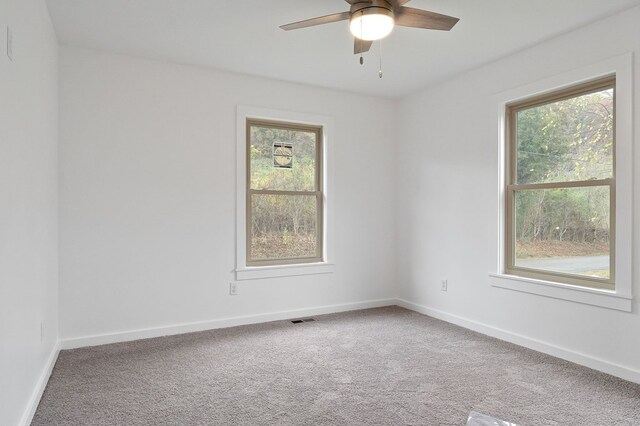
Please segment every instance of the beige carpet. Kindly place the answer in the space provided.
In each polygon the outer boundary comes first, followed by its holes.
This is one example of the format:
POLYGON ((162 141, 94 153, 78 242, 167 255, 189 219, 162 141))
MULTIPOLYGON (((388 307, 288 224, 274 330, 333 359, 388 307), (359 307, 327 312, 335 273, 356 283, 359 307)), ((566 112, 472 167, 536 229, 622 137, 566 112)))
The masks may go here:
POLYGON ((469 412, 473 410, 523 425, 640 425, 640 386, 580 366, 478 334, 401 308, 391 307, 316 317, 317 321, 294 324, 284 321, 66 351, 61 353, 34 419, 34 425, 418 425, 464 425, 469 412))

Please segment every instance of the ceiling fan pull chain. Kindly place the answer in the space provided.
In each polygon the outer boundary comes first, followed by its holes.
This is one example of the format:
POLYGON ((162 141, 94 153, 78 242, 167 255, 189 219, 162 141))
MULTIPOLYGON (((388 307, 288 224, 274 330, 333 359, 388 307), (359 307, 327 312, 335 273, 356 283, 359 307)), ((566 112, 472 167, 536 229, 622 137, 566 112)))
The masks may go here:
POLYGON ((378 44, 379 48, 379 78, 381 78, 383 77, 382 64, 382 40, 379 40, 378 44))
MULTIPOLYGON (((363 36, 363 22, 361 19, 360 24, 360 33, 361 35, 360 37, 362 40, 363 36)), ((360 64, 363 65, 364 61, 362 52, 360 52, 360 64)))

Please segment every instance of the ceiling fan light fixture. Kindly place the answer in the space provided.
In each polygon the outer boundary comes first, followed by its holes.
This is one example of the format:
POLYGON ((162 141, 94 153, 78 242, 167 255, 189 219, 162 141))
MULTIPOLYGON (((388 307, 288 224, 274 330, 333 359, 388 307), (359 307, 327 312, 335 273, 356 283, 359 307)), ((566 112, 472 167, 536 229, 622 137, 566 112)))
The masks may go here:
POLYGON ((362 9, 352 14, 350 21, 350 31, 357 38, 368 41, 379 40, 389 35, 393 29, 394 25, 394 16, 392 11, 386 8, 375 6, 362 9))

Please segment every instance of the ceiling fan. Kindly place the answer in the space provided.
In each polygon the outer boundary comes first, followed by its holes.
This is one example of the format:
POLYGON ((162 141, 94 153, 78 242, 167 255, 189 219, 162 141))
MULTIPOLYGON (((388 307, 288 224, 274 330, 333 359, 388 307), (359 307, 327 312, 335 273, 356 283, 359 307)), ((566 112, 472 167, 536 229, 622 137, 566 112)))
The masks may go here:
POLYGON ((346 20, 350 20, 350 31, 355 36, 354 54, 360 54, 368 51, 374 41, 387 37, 395 25, 418 28, 449 31, 460 19, 428 11, 403 6, 411 0, 344 0, 351 5, 349 11, 309 19, 280 26, 284 30, 292 30, 346 20))

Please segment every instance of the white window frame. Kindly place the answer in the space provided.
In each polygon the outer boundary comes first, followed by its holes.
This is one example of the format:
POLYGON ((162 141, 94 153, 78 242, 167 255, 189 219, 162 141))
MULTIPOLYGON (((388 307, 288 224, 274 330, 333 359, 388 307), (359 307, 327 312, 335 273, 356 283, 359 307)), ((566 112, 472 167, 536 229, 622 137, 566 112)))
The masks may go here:
POLYGON ((498 94, 494 99, 498 120, 494 135, 498 142, 499 164, 499 216, 497 270, 489 274, 490 284, 496 287, 613 309, 631 312, 633 297, 633 263, 634 257, 633 244, 633 54, 625 54, 498 94), (616 118, 615 122, 616 140, 615 148, 616 162, 616 196, 615 217, 616 228, 615 247, 615 290, 599 289, 507 274, 505 260, 506 204, 506 126, 507 120, 506 113, 508 104, 543 95, 608 76, 614 73, 616 77, 616 118))
POLYGON ((236 280, 248 280, 292 276, 309 275, 331 273, 335 270, 332 260, 334 239, 332 235, 333 221, 332 183, 331 154, 330 149, 333 132, 333 118, 326 116, 284 111, 258 107, 237 105, 236 157, 236 169, 236 280), (322 164, 317 166, 322 167, 323 208, 322 243, 323 253, 321 262, 273 265, 263 266, 247 266, 246 188, 247 180, 247 120, 259 120, 289 123, 322 127, 322 164))

